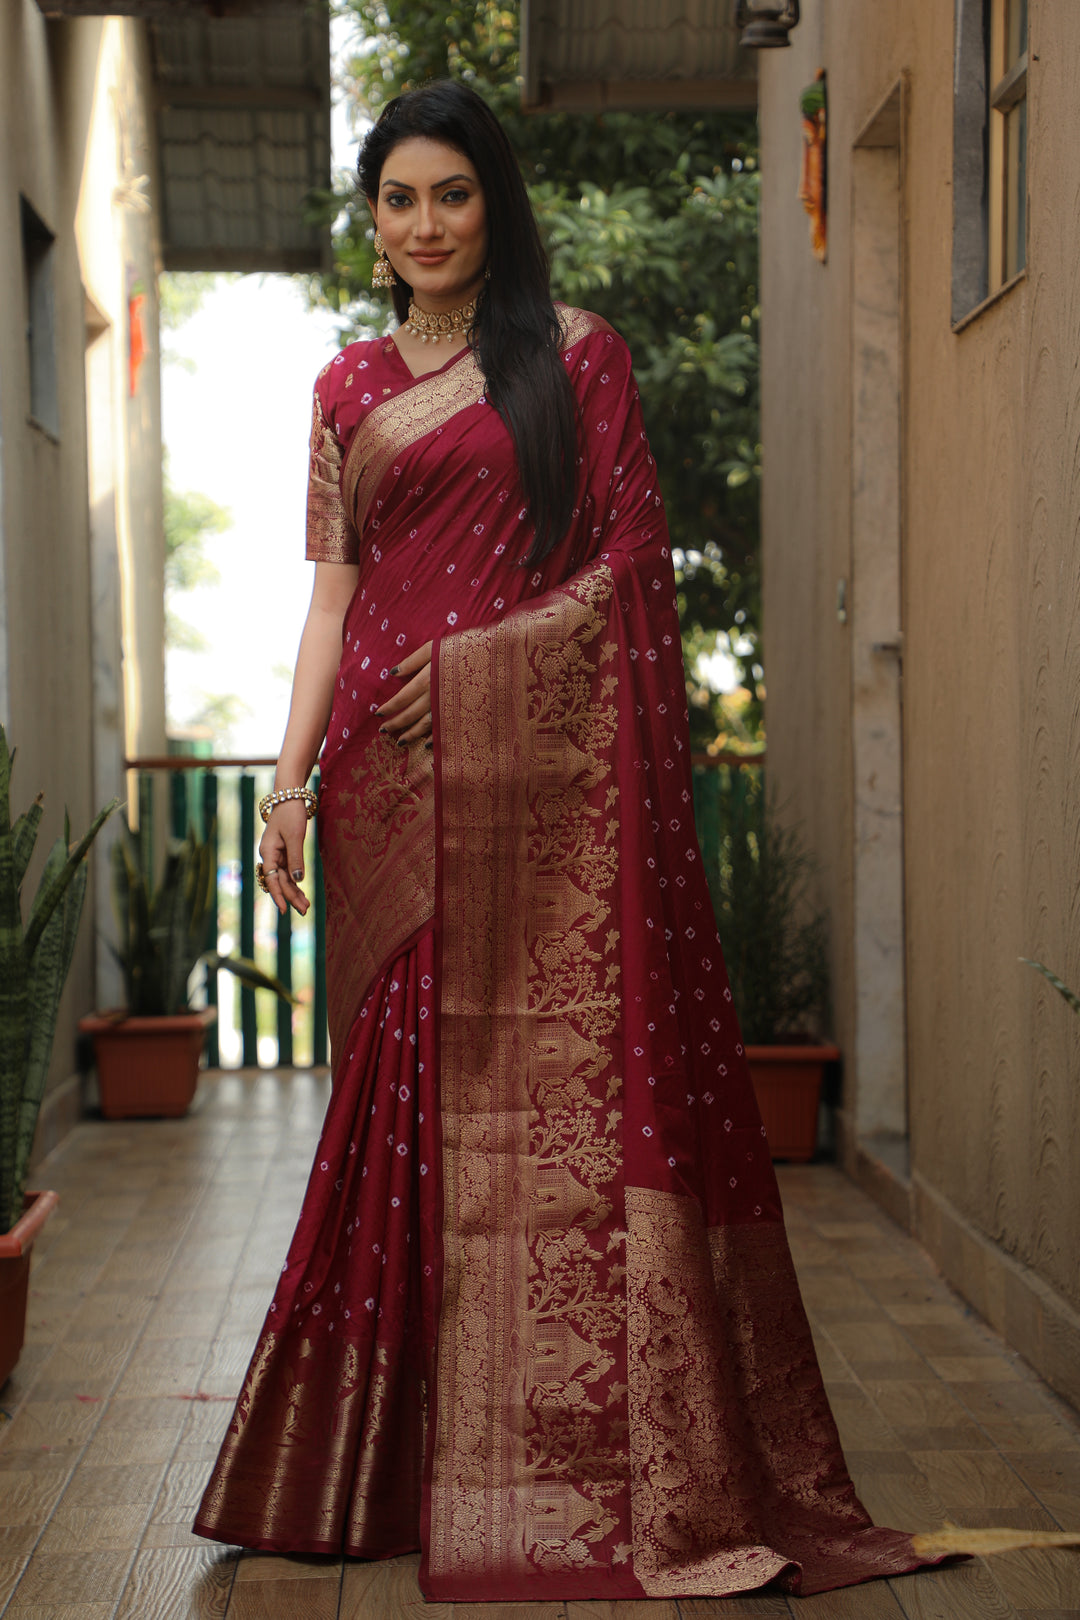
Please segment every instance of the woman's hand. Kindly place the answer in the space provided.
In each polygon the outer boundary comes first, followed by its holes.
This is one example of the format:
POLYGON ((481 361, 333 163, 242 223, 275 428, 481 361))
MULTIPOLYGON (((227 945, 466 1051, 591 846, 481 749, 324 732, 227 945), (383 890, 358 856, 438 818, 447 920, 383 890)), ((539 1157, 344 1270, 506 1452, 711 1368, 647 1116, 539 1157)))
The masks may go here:
POLYGON ((270 895, 279 912, 284 915, 289 904, 302 916, 309 910, 309 901, 298 885, 304 878, 303 850, 308 817, 305 803, 301 800, 288 800, 273 806, 259 846, 259 853, 270 895))
POLYGON ((401 661, 391 672, 403 683, 395 694, 383 702, 377 713, 381 721, 380 732, 400 745, 412 743, 430 735, 432 728, 430 689, 432 644, 430 640, 401 661))

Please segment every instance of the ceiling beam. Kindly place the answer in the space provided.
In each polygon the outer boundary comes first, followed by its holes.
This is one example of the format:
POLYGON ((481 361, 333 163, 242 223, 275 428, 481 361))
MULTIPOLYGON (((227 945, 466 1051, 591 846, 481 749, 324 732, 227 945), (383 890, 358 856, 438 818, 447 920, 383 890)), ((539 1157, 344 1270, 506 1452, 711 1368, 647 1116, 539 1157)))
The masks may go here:
POLYGON ((756 80, 710 78, 690 79, 663 78, 654 80, 634 79, 563 79, 557 82, 541 82, 537 99, 525 104, 525 111, 595 111, 608 110, 641 111, 654 109, 703 108, 757 109, 758 100, 756 80))
POLYGON ((329 86, 324 90, 315 86, 242 85, 221 84, 213 85, 173 85, 159 81, 154 86, 154 103, 157 108, 205 108, 254 109, 271 111, 286 110, 317 110, 327 105, 329 86))
POLYGON ((647 6, 620 0, 521 0, 522 107, 526 111, 555 110, 580 111, 713 108, 756 109, 757 53, 741 49, 735 0, 650 0, 647 6))

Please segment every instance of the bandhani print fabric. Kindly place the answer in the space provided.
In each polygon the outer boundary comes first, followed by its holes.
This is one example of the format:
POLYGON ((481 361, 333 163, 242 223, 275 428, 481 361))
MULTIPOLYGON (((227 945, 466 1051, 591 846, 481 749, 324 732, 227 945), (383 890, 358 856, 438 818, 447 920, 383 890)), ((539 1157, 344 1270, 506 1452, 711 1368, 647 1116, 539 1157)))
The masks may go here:
POLYGON ((442 1601, 707 1596, 779 1585, 804 1594, 911 1570, 922 1562, 908 1534, 873 1526, 848 1477, 792 1267, 772 1165, 753 1095, 695 835, 681 650, 667 529, 625 343, 596 315, 562 308, 564 361, 581 410, 582 462, 573 527, 555 552, 535 566, 511 440, 468 349, 417 380, 390 339, 351 345, 319 374, 313 410, 308 556, 359 565, 322 764, 319 832, 327 884, 333 1092, 295 1237, 195 1527, 201 1535, 256 1548, 377 1558, 420 1549, 423 1593, 442 1601), (379 735, 376 711, 401 657, 432 639, 434 748, 398 747, 379 735))

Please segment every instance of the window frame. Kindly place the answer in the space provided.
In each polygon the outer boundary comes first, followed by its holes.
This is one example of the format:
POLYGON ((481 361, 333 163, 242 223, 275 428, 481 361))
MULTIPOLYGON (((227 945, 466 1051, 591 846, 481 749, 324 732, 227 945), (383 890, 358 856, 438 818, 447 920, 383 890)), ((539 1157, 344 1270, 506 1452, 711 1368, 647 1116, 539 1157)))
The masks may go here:
POLYGON ((20 194, 20 227, 28 386, 27 419, 53 440, 59 441, 60 425, 56 322, 55 278, 56 238, 25 195, 20 194))
POLYGON ((1013 196, 1013 179, 1010 169, 1010 116, 1024 103, 1023 116, 1026 121, 1026 109, 1029 54, 1025 0, 990 0, 988 100, 989 104, 989 210, 988 271, 989 291, 994 292, 1013 280, 1027 267, 1027 175, 1025 122, 1023 160, 1017 171, 1017 195, 1013 196), (1015 56, 1011 55, 1009 38, 1012 7, 1024 5, 1024 25, 1015 56))
POLYGON ((1009 174, 1007 120, 1028 97, 1028 60, 1036 60, 1029 47, 1009 58, 1007 27, 1015 0, 955 0, 953 155, 953 219, 951 317, 952 331, 959 333, 1026 275, 1028 236, 1027 133, 1025 109, 1023 161, 1015 181, 1009 174), (1009 229, 1016 221, 1015 254, 1009 259, 1009 229), (1009 184, 1015 185, 1010 211, 1009 184))

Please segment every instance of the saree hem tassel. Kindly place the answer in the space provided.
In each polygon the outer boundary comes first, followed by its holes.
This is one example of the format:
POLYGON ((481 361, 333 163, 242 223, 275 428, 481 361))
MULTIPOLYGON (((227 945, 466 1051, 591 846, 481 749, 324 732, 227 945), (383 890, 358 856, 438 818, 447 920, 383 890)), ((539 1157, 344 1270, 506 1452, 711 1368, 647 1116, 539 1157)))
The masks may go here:
POLYGON ((571 531, 542 563, 525 563, 531 538, 509 433, 489 402, 471 349, 414 380, 390 340, 350 345, 316 383, 309 555, 359 562, 323 757, 319 831, 326 881, 334 1089, 294 1242, 198 1520, 200 1533, 276 1550, 420 1548, 423 1593, 447 1601, 722 1596, 777 1584, 804 1594, 906 1572, 923 1564, 906 1534, 873 1526, 848 1476, 791 1261, 777 1187, 727 980, 695 831, 683 665, 670 548, 626 346, 600 318, 563 309, 563 359, 581 411, 581 477, 571 531), (378 708, 402 655, 431 640, 433 747, 398 748, 379 734, 378 708))

